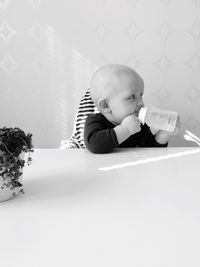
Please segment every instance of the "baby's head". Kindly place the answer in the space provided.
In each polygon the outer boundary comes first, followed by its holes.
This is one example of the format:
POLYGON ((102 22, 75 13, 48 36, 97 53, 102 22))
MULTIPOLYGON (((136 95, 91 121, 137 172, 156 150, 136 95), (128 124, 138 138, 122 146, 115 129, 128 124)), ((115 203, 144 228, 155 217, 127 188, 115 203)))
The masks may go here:
POLYGON ((125 117, 131 114, 137 114, 141 106, 144 106, 142 97, 144 90, 144 84, 143 80, 134 70, 129 67, 123 65, 115 64, 110 64, 102 67, 95 72, 91 80, 91 88, 90 86, 91 96, 93 101, 101 113, 110 121, 115 124, 120 124, 125 117))

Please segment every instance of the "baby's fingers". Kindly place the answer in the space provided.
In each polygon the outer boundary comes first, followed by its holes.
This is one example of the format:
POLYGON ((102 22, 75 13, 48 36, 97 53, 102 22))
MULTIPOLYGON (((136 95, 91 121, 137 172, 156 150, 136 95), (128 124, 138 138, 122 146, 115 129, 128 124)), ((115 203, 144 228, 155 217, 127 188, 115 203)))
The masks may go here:
POLYGON ((151 133, 154 135, 158 132, 158 129, 152 128, 150 128, 151 133))

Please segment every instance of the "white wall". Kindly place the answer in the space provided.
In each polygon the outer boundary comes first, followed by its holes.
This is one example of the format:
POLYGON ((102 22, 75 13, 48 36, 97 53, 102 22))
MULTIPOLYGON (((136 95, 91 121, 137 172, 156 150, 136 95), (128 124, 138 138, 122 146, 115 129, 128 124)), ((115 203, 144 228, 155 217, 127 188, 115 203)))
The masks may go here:
POLYGON ((193 144, 183 140, 182 134, 185 127, 196 134, 200 135, 200 27, 200 0, 72 0, 0 0, 0 127, 7 126, 16 126, 33 133, 35 147, 58 147, 62 138, 70 137, 73 127, 73 121, 79 100, 88 86, 91 75, 96 68, 106 63, 121 63, 133 67, 145 79, 145 92, 144 99, 147 104, 153 104, 167 109, 176 110, 181 114, 182 128, 178 137, 174 138, 170 145, 189 146, 193 144))

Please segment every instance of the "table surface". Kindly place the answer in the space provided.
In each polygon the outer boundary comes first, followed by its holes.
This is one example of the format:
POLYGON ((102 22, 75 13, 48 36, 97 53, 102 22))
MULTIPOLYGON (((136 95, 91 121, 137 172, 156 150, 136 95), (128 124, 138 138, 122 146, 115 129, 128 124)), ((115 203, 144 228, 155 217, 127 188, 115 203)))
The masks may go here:
POLYGON ((39 149, 34 151, 32 166, 25 166, 23 178, 25 194, 14 199, 0 203, 1 216, 0 261, 3 267, 54 267, 95 267, 128 266, 133 267, 200 266, 200 177, 199 173, 200 157, 200 148, 191 147, 183 148, 156 148, 120 149, 113 153, 97 155, 83 149, 66 150, 52 149, 39 149))

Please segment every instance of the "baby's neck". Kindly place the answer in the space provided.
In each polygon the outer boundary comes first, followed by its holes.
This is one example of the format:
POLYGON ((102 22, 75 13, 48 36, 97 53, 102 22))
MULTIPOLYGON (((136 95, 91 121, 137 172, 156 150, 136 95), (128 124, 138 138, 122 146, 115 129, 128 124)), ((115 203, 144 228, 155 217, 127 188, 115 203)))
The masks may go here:
POLYGON ((112 123, 112 124, 117 125, 119 124, 117 123, 116 122, 112 120, 111 116, 104 114, 103 114, 106 118, 106 119, 112 123))

